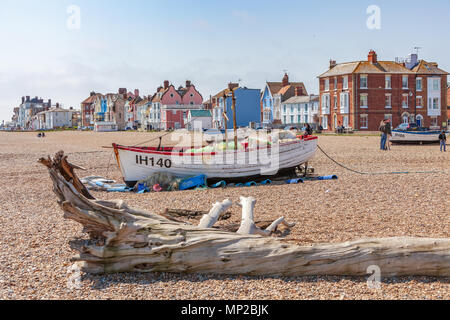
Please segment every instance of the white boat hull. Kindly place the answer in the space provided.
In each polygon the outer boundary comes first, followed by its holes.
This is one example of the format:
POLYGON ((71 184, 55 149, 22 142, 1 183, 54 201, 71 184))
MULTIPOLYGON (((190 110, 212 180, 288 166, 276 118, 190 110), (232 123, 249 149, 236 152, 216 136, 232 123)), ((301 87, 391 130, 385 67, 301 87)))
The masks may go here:
POLYGON ((138 147, 127 147, 114 145, 116 156, 125 182, 129 185, 133 185, 138 181, 146 178, 156 172, 166 172, 178 177, 190 177, 202 174, 206 175, 208 179, 219 180, 232 180, 241 178, 261 176, 272 176, 285 170, 292 169, 308 161, 314 156, 317 149, 317 137, 312 137, 304 140, 297 140, 281 144, 277 147, 232 151, 227 151, 216 153, 192 154, 185 154, 178 152, 169 152, 150 150, 138 147))
POLYGON ((399 131, 396 130, 392 131, 392 136, 389 141, 396 143, 409 142, 417 142, 415 143, 421 142, 430 143, 435 142, 439 142, 439 136, 441 132, 439 131, 419 131, 415 132, 409 131, 399 131))

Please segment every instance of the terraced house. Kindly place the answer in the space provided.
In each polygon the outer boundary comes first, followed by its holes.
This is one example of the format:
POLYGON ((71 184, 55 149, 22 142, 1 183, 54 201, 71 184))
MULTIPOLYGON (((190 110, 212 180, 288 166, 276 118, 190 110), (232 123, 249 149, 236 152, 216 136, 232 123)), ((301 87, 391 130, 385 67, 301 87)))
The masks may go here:
POLYGON ((187 119, 189 110, 199 110, 203 109, 203 97, 189 80, 186 81, 186 87, 181 86, 177 89, 166 79, 163 87, 159 87, 153 96, 151 109, 149 113, 149 123, 152 129, 156 129, 167 130, 185 128, 188 121, 187 119))
POLYGON ((286 72, 281 82, 267 82, 261 97, 261 120, 263 127, 268 127, 274 124, 282 124, 282 119, 281 106, 283 102, 296 95, 301 96, 307 96, 308 94, 303 82, 290 82, 288 74, 286 72))
POLYGON ((337 64, 334 60, 330 61, 329 70, 319 76, 320 94, 320 120, 324 130, 334 131, 341 126, 366 131, 378 131, 380 121, 387 118, 392 119, 393 127, 400 124, 414 122, 421 126, 437 129, 447 122, 446 108, 447 104, 446 90, 448 73, 438 68, 437 63, 418 60, 418 54, 412 54, 403 61, 378 61, 376 51, 370 50, 367 60, 337 64))

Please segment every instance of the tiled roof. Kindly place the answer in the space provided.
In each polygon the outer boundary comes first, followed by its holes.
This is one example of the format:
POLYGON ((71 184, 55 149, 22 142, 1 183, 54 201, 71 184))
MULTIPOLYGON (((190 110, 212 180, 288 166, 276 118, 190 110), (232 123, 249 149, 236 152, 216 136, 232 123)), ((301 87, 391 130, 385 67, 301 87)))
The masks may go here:
POLYGON ((267 84, 272 94, 281 94, 282 96, 288 92, 291 89, 295 90, 296 87, 302 87, 305 94, 307 94, 306 87, 305 87, 303 82, 290 82, 288 86, 283 86, 282 82, 267 82, 267 84))
POLYGON ((314 100, 309 96, 294 96, 283 102, 283 104, 293 104, 304 103, 308 103, 312 100, 314 100))
POLYGON ((414 73, 414 72, 405 67, 402 63, 391 61, 377 61, 376 63, 372 63, 368 61, 360 61, 356 62, 351 62, 339 64, 320 75, 319 78, 350 74, 354 73, 363 74, 365 73, 370 74, 376 73, 403 74, 410 74, 414 73))
POLYGON ((211 111, 209 110, 190 110, 191 117, 211 117, 211 111))
POLYGON ((82 102, 82 104, 90 104, 94 102, 97 97, 101 95, 101 94, 100 94, 97 93, 93 95, 89 97, 82 102))
POLYGON ((322 74, 318 77, 326 77, 339 75, 350 74, 354 72, 354 71, 358 66, 360 62, 348 62, 350 63, 345 63, 337 64, 336 66, 322 74))
POLYGON ((448 73, 439 68, 438 67, 436 63, 429 62, 423 61, 425 60, 420 60, 420 61, 411 71, 418 74, 435 74, 448 75, 448 73))

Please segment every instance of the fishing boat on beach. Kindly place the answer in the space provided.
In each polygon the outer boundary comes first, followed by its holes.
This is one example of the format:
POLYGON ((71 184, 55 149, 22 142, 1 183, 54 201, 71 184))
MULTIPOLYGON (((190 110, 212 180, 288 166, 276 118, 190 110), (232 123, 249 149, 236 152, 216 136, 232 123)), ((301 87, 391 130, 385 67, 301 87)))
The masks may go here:
POLYGON ((114 152, 125 183, 131 187, 139 181, 148 177, 157 172, 165 172, 177 177, 190 177, 198 175, 205 175, 209 181, 241 181, 249 179, 265 178, 289 172, 294 172, 297 167, 308 162, 314 155, 317 149, 318 138, 314 136, 295 136, 295 138, 277 140, 275 144, 269 141, 262 142, 250 138, 241 141, 236 148, 233 143, 222 143, 209 145, 197 149, 174 147, 150 147, 128 146, 113 144, 114 152))
POLYGON ((390 138, 390 142, 395 143, 439 143, 439 136, 442 131, 438 130, 431 130, 428 128, 419 127, 415 124, 402 124, 394 130, 392 130, 392 137, 390 138))

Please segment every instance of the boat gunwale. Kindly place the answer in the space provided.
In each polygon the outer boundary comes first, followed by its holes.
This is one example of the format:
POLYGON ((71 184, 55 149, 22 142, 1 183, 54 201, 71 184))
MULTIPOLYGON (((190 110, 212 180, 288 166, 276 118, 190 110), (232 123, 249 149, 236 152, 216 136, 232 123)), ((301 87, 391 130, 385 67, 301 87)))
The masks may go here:
MULTIPOLYGON (((146 147, 126 146, 120 145, 113 143, 114 150, 116 149, 133 152, 153 154, 161 155, 176 156, 212 156, 218 154, 217 152, 193 153, 174 152, 151 150, 146 149, 146 147)), ((303 141, 309 141, 316 140, 319 138, 316 136, 310 136, 296 141, 292 141, 279 145, 284 147, 289 145, 299 143, 303 141)), ((249 152, 257 150, 271 149, 266 147, 257 147, 256 149, 252 148, 253 149, 241 150, 224 150, 224 153, 236 153, 249 152)))

